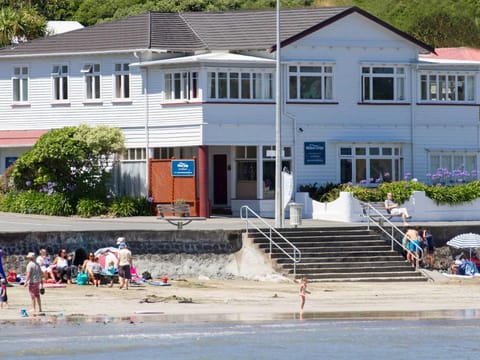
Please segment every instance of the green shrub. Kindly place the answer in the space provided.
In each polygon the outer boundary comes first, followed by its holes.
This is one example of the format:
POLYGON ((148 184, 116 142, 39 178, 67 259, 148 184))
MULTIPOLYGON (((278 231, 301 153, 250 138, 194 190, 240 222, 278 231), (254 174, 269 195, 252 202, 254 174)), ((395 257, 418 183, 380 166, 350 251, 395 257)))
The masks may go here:
POLYGON ((107 210, 105 204, 101 201, 97 199, 84 198, 79 200, 77 204, 76 211, 77 215, 82 217, 86 217, 99 216, 105 214, 107 210))
POLYGON ((318 186, 316 182, 312 184, 302 185, 299 186, 299 191, 304 192, 308 192, 311 198, 317 200, 322 201, 324 200, 321 200, 324 195, 329 193, 333 190, 338 189, 339 185, 340 184, 326 183, 324 185, 318 186))
POLYGON ((152 207, 152 203, 145 197, 135 198, 136 217, 137 216, 150 216, 154 215, 154 212, 152 207))
POLYGON ((0 197, 0 211, 28 214, 37 214, 55 216, 67 216, 73 213, 71 205, 62 194, 50 194, 29 190, 31 191, 19 192, 11 192, 0 197))
POLYGON ((126 217, 135 216, 137 213, 137 205, 136 201, 133 197, 129 196, 123 196, 114 199, 109 207, 108 212, 111 216, 120 217, 126 217))
POLYGON ((427 197, 428 197, 438 204, 448 204, 453 205, 472 201, 480 197, 480 181, 476 181, 464 184, 460 184, 451 186, 445 186, 427 185, 423 183, 410 181, 398 181, 396 182, 386 182, 381 184, 376 188, 371 188, 363 186, 341 185, 331 189, 329 192, 325 194, 318 200, 322 202, 330 202, 338 198, 341 191, 352 192, 354 197, 360 201, 371 202, 385 201, 387 192, 391 192, 396 202, 401 203, 408 201, 414 191, 425 191, 427 197))

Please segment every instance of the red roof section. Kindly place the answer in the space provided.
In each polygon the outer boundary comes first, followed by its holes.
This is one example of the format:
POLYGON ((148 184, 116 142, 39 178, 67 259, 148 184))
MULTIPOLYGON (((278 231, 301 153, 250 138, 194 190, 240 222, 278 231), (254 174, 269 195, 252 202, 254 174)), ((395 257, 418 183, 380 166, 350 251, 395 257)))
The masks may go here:
POLYGON ((40 137, 44 134, 48 132, 48 130, 7 130, 5 131, 0 131, 0 147, 15 146, 33 146, 40 137))
POLYGON ((436 55, 432 53, 428 55, 423 55, 420 57, 426 57, 434 59, 458 60, 471 61, 480 61, 480 49, 471 48, 467 47, 457 47, 453 48, 436 48, 435 51, 436 55))

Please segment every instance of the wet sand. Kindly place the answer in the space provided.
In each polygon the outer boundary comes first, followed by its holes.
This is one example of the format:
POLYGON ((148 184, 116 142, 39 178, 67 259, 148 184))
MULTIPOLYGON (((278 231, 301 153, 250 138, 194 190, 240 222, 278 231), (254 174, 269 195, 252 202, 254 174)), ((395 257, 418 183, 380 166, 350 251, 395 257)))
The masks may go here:
MULTIPOLYGON (((65 288, 46 288, 46 294, 42 296, 44 316, 38 317, 47 319, 53 317, 98 318, 105 317, 116 319, 138 316, 169 321, 265 320, 290 318, 299 316, 299 307, 298 284, 291 282, 248 281, 242 280, 209 280, 188 279, 171 281, 171 286, 166 287, 149 285, 131 286, 129 290, 120 290, 117 285, 112 288, 105 286, 100 287, 71 285, 65 288)), ((383 318, 439 318, 471 316, 480 317, 480 278, 470 279, 445 278, 437 273, 437 281, 422 282, 308 283, 308 289, 312 292, 307 298, 303 317, 328 318, 366 318, 370 317, 383 318)), ((21 309, 27 309, 32 317, 30 299, 26 288, 20 286, 8 287, 9 309, 0 309, 0 323, 4 324, 21 319, 21 309)))

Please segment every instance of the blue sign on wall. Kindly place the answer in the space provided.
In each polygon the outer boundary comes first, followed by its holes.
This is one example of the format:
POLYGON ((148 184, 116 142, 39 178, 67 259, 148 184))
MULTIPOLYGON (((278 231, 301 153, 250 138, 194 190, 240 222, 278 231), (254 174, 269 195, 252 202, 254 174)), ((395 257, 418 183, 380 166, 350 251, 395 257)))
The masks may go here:
POLYGON ((304 165, 321 165, 325 164, 325 142, 304 142, 304 165))
POLYGON ((194 176, 195 174, 195 161, 193 160, 171 160, 171 166, 172 176, 177 177, 182 176, 187 177, 194 176))

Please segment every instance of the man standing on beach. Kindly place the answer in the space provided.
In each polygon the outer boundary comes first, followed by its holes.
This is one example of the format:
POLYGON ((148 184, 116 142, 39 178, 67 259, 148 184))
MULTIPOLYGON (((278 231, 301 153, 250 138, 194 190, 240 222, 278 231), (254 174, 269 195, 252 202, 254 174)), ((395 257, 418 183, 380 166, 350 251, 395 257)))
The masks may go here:
POLYGON ((28 285, 29 289, 29 293, 32 300, 32 304, 34 313, 36 313, 37 305, 39 313, 42 313, 42 308, 40 294, 40 288, 43 288, 43 275, 40 267, 35 261, 35 253, 29 252, 27 256, 28 262, 26 270, 26 277, 24 286, 26 287, 28 285))
POLYGON ((128 290, 128 283, 131 278, 132 256, 131 251, 127 247, 126 243, 122 243, 119 245, 118 260, 118 272, 120 285, 120 289, 128 290))

